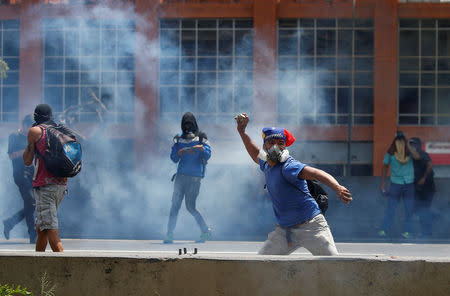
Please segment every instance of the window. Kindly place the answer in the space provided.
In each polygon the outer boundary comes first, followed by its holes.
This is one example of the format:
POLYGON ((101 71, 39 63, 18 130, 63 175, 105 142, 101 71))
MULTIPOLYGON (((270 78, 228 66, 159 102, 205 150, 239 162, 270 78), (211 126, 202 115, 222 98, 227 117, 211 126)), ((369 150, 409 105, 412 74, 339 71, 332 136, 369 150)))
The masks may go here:
POLYGON ((56 115, 72 122, 103 122, 128 123, 134 121, 134 70, 135 26, 133 20, 90 20, 68 19, 47 19, 43 21, 44 47, 43 80, 43 97, 45 102, 51 105, 56 115))
POLYGON ((280 19, 278 25, 278 122, 288 124, 328 124, 335 125, 348 123, 348 112, 350 103, 353 124, 366 125, 373 124, 373 84, 374 44, 373 21, 368 19, 355 19, 355 29, 351 19, 280 19))
POLYGON ((160 20, 160 50, 159 107, 162 120, 179 120, 184 112, 190 111, 194 113, 200 122, 223 124, 230 124, 234 121, 232 115, 238 112, 252 113, 253 107, 253 22, 249 20, 198 20, 194 19, 178 20, 160 20))
POLYGON ((0 54, 2 58, 8 65, 9 69, 6 73, 7 77, 3 79, 0 78, 0 122, 18 122, 19 120, 18 116, 19 110, 19 69, 20 35, 19 20, 4 20, 0 22, 0 54))
POLYGON ((450 125, 450 19, 400 19, 399 24, 399 81, 398 108, 399 112, 398 119, 399 124, 408 125, 450 125))

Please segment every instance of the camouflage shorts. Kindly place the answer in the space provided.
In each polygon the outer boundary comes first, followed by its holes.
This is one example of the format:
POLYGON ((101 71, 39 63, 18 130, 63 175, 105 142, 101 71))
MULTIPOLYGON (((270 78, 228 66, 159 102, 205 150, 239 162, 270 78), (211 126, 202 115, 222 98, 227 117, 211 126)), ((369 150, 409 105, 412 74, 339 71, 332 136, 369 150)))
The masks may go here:
POLYGON ((57 185, 52 184, 43 186, 34 188, 34 193, 36 205, 35 214, 36 220, 36 224, 40 230, 53 229, 58 229, 58 225, 57 210, 66 193, 66 186, 62 185, 57 185))

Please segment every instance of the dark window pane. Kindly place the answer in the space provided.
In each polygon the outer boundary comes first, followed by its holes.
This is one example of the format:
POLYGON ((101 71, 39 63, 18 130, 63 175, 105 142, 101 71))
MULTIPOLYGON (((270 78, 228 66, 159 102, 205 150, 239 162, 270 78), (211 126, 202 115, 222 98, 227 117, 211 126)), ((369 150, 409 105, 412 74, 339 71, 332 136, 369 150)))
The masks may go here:
POLYGON ((186 85, 195 85, 195 72, 181 72, 181 84, 186 85))
POLYGON ((303 116, 302 114, 299 119, 301 124, 314 124, 314 117, 305 115, 303 116))
POLYGON ((438 76, 438 85, 441 86, 450 86, 450 73, 439 73, 438 76))
POLYGON ((219 20, 219 28, 233 28, 233 21, 231 20, 219 20))
POLYGON ((357 30, 355 32, 355 55, 373 55, 374 45, 373 41, 374 43, 373 31, 369 31, 357 30))
POLYGON ((62 112, 62 105, 63 89, 62 87, 45 87, 44 90, 44 102, 48 104, 52 107, 54 113, 55 112, 62 112))
POLYGON ((369 27, 373 27, 373 19, 355 19, 355 26, 358 27, 363 27, 367 28, 369 27))
MULTIPOLYGON (((46 31, 45 34, 44 42, 45 42, 44 48, 44 52, 46 56, 62 56, 64 47, 63 46, 63 33, 60 31, 46 31)), ((4 47, 4 54, 7 55, 5 51, 8 47, 4 47)), ((11 50, 15 51, 13 45, 11 49, 11 50)))
POLYGON ((351 82, 352 77, 351 76, 351 72, 338 72, 338 85, 341 86, 347 86, 351 85, 352 80, 351 82))
POLYGON ((216 28, 217 24, 217 21, 215 20, 198 20, 198 24, 197 24, 199 29, 203 28, 206 29, 211 29, 216 28))
POLYGON ((450 88, 439 88, 438 91, 438 113, 441 114, 449 114, 450 112, 450 88))
POLYGON ((404 125, 417 125, 418 123, 418 116, 399 116, 399 124, 404 125))
POLYGON ((436 21, 434 20, 423 19, 421 23, 422 28, 435 28, 436 24, 436 21))
POLYGON ((425 125, 435 125, 435 120, 434 116, 421 116, 420 119, 420 124, 425 125))
POLYGON ((421 113, 435 113, 435 88, 422 88, 421 91, 421 113))
POLYGON ((436 81, 435 80, 435 75, 436 74, 432 73, 421 74, 421 85, 424 86, 431 86, 435 85, 436 81))
MULTIPOLYGON (((195 70, 195 58, 182 58, 181 61, 181 70, 187 71, 188 70, 195 70)), ((177 66, 177 64, 174 65, 177 66)), ((176 67, 175 69, 177 69, 176 67)))
POLYGON ((418 56, 419 54, 419 32, 417 31, 411 31, 407 30, 409 31, 400 31, 400 39, 399 48, 400 46, 399 55, 402 56, 418 56))
POLYGON ((245 70, 249 71, 253 70, 253 58, 249 57, 250 58, 235 58, 235 62, 234 69, 237 70, 245 70))
POLYGON ((160 51, 162 56, 178 56, 179 54, 180 39, 179 38, 179 31, 177 30, 169 30, 167 31, 161 31, 160 38, 160 51))
POLYGON ((238 28, 247 28, 249 29, 253 28, 253 20, 235 20, 235 26, 236 30, 238 28))
POLYGON ((217 48, 216 47, 217 40, 216 31, 198 31, 198 55, 201 56, 207 56, 216 55, 217 48))
POLYGON ((325 86, 334 86, 335 84, 335 72, 327 71, 317 71, 315 72, 316 80, 316 85, 325 86))
POLYGON ((373 114, 373 88, 355 88, 354 91, 355 92, 354 99, 354 112, 357 114, 373 114))
POLYGON ((305 58, 301 57, 300 60, 300 69, 303 70, 314 70, 314 58, 305 58))
POLYGON ((240 31, 235 31, 235 55, 240 56, 253 56, 253 36, 251 31, 249 30, 238 30, 240 31))
POLYGON ((338 70, 344 70, 351 71, 352 69, 352 58, 337 57, 337 66, 338 70))
POLYGON ((301 32, 300 41, 300 54, 304 56, 307 55, 314 55, 314 32, 312 31, 303 31, 301 32))
POLYGON ((417 86, 418 84, 419 79, 418 74, 414 73, 400 73, 399 78, 400 87, 401 86, 417 86))
POLYGON ((415 28, 419 26, 419 20, 409 19, 401 19, 400 18, 399 23, 400 28, 415 28))
POLYGON ((400 88, 399 91, 399 113, 417 113, 418 111, 418 89, 416 88, 400 88))
POLYGON ((196 26, 196 21, 194 20, 184 19, 186 20, 181 20, 181 26, 183 29, 190 28, 194 28, 195 30, 196 26))
POLYGON ((18 88, 16 87, 2 87, 2 112, 18 112, 18 88))
POLYGON ((365 125, 369 125, 373 124, 373 116, 355 116, 354 119, 354 123, 357 124, 365 125))
POLYGON ((212 71, 216 70, 216 58, 198 58, 197 63, 197 69, 200 71, 212 71))
POLYGON ((372 86, 373 84, 373 72, 356 72, 354 77, 355 85, 368 86, 372 86))
POLYGON ((448 31, 439 31, 438 34, 438 50, 439 56, 449 56, 450 54, 450 30, 446 30, 448 31))
POLYGON ((421 55, 424 56, 434 56, 436 55, 435 36, 436 36, 435 31, 422 31, 421 41, 422 51, 421 55))
POLYGON ((450 19, 439 19, 438 22, 438 27, 441 28, 450 28, 450 19))
POLYGON ((78 72, 66 72, 65 75, 65 84, 70 85, 78 85, 79 83, 79 76, 78 72))
POLYGON ((19 72, 17 71, 8 71, 7 74, 6 78, 3 79, 3 84, 6 85, 18 85, 19 83, 19 72))
POLYGON ((446 116, 438 116, 438 125, 450 125, 450 117, 446 116))
POLYGON ((338 113, 345 114, 347 114, 349 110, 348 109, 348 103, 350 100, 351 99, 350 96, 351 91, 350 88, 338 88, 337 93, 338 91, 338 113))
POLYGON ((317 19, 316 22, 316 26, 319 27, 333 27, 333 29, 336 25, 336 20, 334 19, 317 19))
POLYGON ((338 27, 341 28, 345 27, 348 28, 352 28, 353 24, 353 20, 351 19, 338 19, 338 27))
POLYGON ((164 19, 160 19, 160 28, 178 28, 179 26, 179 20, 164 19))
POLYGON ((197 75, 197 84, 200 85, 215 85, 216 83, 216 73, 214 72, 198 72, 197 75))
POLYGON ((280 30, 279 32, 278 47, 278 54, 281 55, 296 55, 298 51, 298 44, 297 31, 295 30, 280 30))
POLYGON ((335 120, 336 120, 335 116, 317 116, 316 119, 316 123, 320 125, 326 125, 335 124, 335 120))
POLYGON ((400 56, 399 66, 399 70, 402 71, 406 71, 419 70, 419 59, 417 58, 401 58, 400 56))
POLYGON ((44 77, 44 83, 47 84, 63 84, 63 72, 45 72, 44 77))
MULTIPOLYGON (((436 65, 436 59, 434 58, 422 58, 422 62, 421 69, 424 71, 435 71, 436 65)), ((417 69, 413 69, 411 70, 415 70, 417 69)))
POLYGON ((334 58, 316 58, 316 66, 317 70, 323 70, 334 71, 336 66, 336 59, 334 58))
POLYGON ((332 30, 318 30, 316 31, 317 37, 317 55, 334 55, 336 51, 336 31, 332 30))
POLYGON ((314 27, 314 19, 300 19, 300 25, 301 27, 310 28, 314 27))
POLYGON ((196 42, 195 38, 196 32, 194 31, 188 30, 185 30, 181 31, 181 45, 182 55, 185 56, 195 56, 196 54, 196 42))
POLYGON ((352 164, 351 169, 351 175, 354 176, 373 176, 373 166, 368 164, 352 164))
POLYGON ((232 72, 218 72, 218 81, 219 85, 229 85, 233 83, 233 76, 232 72))
POLYGON ((232 55, 233 51, 233 31, 229 30, 220 30, 219 33, 219 55, 232 55))
POLYGON ((344 55, 351 56, 352 54, 352 31, 350 30, 339 30, 338 33, 338 54, 340 55, 344 55))
POLYGON ((297 19, 279 19, 278 23, 280 28, 296 28, 297 26, 297 19))
POLYGON ((3 29, 19 29, 20 27, 20 21, 17 19, 13 19, 15 20, 4 20, 2 21, 3 25, 3 29))
POLYGON ((77 87, 65 87, 64 92, 65 90, 65 102, 66 108, 78 105, 79 93, 79 88, 77 87))
MULTIPOLYGON (((441 71, 450 71, 450 58, 439 58, 438 63, 438 70, 441 71)), ((450 53, 449 54, 450 56, 450 53)))
POLYGON ((372 71, 374 62, 373 58, 355 58, 355 62, 354 60, 355 66, 355 70, 358 71, 372 71))
POLYGON ((170 70, 174 71, 178 70, 179 66, 179 59, 177 58, 161 58, 160 61, 160 71, 166 71, 170 70))

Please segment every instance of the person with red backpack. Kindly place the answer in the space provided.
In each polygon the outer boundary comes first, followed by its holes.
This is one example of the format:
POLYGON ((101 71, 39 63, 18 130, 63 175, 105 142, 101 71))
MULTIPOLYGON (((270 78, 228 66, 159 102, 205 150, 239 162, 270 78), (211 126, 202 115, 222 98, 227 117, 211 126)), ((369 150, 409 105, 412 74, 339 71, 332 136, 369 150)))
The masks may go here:
POLYGON ((28 144, 23 154, 23 158, 25 166, 30 166, 34 160, 35 168, 33 182, 34 195, 36 204, 35 214, 36 218, 36 228, 37 232, 36 251, 44 252, 48 242, 54 252, 63 252, 63 246, 58 233, 58 225, 57 210, 66 193, 67 177, 58 177, 48 171, 45 164, 44 157, 45 151, 49 149, 47 140, 48 134, 46 126, 57 126, 53 119, 52 110, 50 106, 46 104, 40 104, 35 107, 34 116, 35 122, 28 132, 28 144))
POLYGON ((259 164, 261 170, 264 174, 268 192, 270 194, 277 223, 275 230, 271 232, 258 254, 269 255, 288 255, 300 247, 304 247, 314 255, 324 256, 339 255, 332 235, 322 211, 310 192, 306 180, 317 180, 326 185, 335 192, 341 201, 346 204, 352 202, 352 196, 349 190, 338 183, 336 179, 326 172, 306 165, 292 158, 286 148, 292 144, 295 140, 294 136, 285 129, 277 127, 267 127, 262 130, 263 144, 262 150, 245 131, 250 118, 243 112, 236 117, 237 125, 237 130, 249 155, 255 163, 259 164))

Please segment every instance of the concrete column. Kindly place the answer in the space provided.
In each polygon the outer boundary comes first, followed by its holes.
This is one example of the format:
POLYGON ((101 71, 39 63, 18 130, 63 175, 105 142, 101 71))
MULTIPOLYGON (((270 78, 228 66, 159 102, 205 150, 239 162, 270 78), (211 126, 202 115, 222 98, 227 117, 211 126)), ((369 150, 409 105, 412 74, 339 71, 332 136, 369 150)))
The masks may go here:
POLYGON ((158 106, 158 94, 159 52, 158 39, 159 35, 158 30, 158 12, 159 0, 135 0, 136 22, 136 32, 137 36, 136 41, 135 64, 135 157, 136 169, 148 172, 149 168, 145 166, 144 160, 156 150, 158 106))
POLYGON ((20 7, 20 43, 19 78, 19 121, 27 114, 32 113, 36 105, 42 102, 42 62, 43 52, 41 26, 41 0, 30 0, 28 1, 23 1, 20 7))
POLYGON ((375 66, 374 73, 374 103, 373 168, 373 173, 376 177, 381 175, 382 161, 388 147, 393 139, 397 126, 398 77, 398 0, 376 0, 374 27, 375 66))
POLYGON ((254 118, 255 122, 267 125, 275 125, 277 118, 277 108, 276 104, 277 98, 277 17, 276 13, 277 9, 277 0, 259 0, 254 2, 254 11, 253 15, 254 25, 254 98, 253 102, 254 118))

